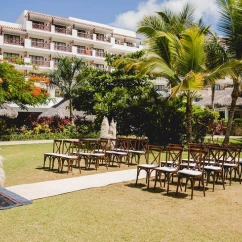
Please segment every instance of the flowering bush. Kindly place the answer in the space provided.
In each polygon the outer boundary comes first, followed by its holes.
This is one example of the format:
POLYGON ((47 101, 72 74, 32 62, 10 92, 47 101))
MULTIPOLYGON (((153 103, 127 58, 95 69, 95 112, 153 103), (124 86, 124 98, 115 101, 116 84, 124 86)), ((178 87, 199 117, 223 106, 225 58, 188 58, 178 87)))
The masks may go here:
POLYGON ((48 84, 46 85, 50 84, 50 79, 49 78, 44 76, 39 76, 33 75, 29 77, 28 80, 34 82, 40 83, 43 84, 48 84))

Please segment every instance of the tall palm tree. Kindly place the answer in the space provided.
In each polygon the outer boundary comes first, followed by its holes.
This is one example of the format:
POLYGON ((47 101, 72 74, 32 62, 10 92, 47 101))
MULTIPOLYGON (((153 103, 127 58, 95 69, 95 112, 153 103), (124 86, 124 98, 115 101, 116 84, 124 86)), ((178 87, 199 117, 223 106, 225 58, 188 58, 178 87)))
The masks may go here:
POLYGON ((145 59, 140 63, 135 65, 141 70, 141 73, 151 73, 157 76, 162 76, 168 79, 168 81, 173 85, 173 91, 172 95, 174 96, 181 91, 186 98, 186 112, 187 134, 187 142, 192 142, 192 101, 197 90, 202 88, 205 83, 213 83, 217 80, 229 74, 233 75, 232 67, 235 66, 235 63, 227 63, 214 67, 208 71, 206 67, 205 35, 209 29, 201 25, 201 21, 198 25, 192 22, 192 8, 187 7, 186 5, 181 14, 177 16, 173 14, 159 13, 161 20, 155 16, 147 17, 140 23, 141 25, 138 30, 139 33, 143 33, 147 38, 145 42, 147 47, 146 52, 147 54, 145 59), (181 16, 188 16, 183 21, 181 16))
MULTIPOLYGON (((206 69, 211 71, 212 73, 218 66, 222 65, 228 61, 228 57, 226 53, 226 49, 223 43, 219 37, 218 38, 217 34, 213 33, 210 32, 207 37, 206 40, 205 44, 206 58, 206 69)), ((213 83, 205 83, 205 85, 207 85, 211 86, 211 107, 214 112, 215 106, 214 108, 215 88, 215 82, 211 82, 213 83)))
MULTIPOLYGON (((218 26, 218 30, 222 33, 224 38, 226 42, 227 52, 230 58, 240 60, 242 59, 242 0, 217 0, 220 7, 220 21, 218 26)), ((228 122, 225 137, 223 143, 226 144, 229 142, 229 137, 231 133, 233 120, 235 111, 236 103, 240 93, 240 86, 242 78, 241 70, 237 69, 236 74, 232 77, 233 81, 233 90, 231 95, 232 99, 230 109, 228 122)))
POLYGON ((57 87, 60 89, 64 99, 69 100, 69 103, 70 119, 73 124, 73 100, 76 96, 76 92, 77 90, 80 86, 81 85, 79 76, 83 69, 86 65, 82 58, 81 59, 74 57, 68 58, 70 57, 64 57, 59 59, 58 65, 57 69, 54 70, 48 73, 48 76, 50 80, 50 86, 57 87))

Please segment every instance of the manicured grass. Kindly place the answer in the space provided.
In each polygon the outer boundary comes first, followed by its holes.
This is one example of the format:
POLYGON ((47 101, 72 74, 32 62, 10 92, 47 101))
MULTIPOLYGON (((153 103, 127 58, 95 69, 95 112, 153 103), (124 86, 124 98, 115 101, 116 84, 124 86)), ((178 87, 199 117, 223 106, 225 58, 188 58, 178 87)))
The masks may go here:
MULTIPOLYGON (((104 172, 136 168, 134 164, 129 167, 122 163, 120 169, 114 162, 114 166, 107 167, 101 164, 97 171, 94 169, 94 165, 90 166, 92 168, 87 170, 83 169, 81 175, 78 168, 73 168, 72 172, 66 175, 66 168, 65 166, 62 173, 57 173, 57 163, 55 163, 55 167, 54 171, 49 171, 48 168, 43 169, 43 161, 44 153, 52 151, 52 143, 46 144, 17 145, 3 146, 1 148, 0 153, 4 158, 4 168, 6 175, 6 181, 5 186, 10 186, 20 184, 32 183, 51 180, 61 179, 86 175, 94 174, 104 172)), ((84 167, 84 162, 80 165, 84 167)), ((48 162, 47 160, 46 166, 48 166, 48 162)))
MULTIPOLYGON (((171 192, 167 195, 163 188, 158 188, 154 193, 152 188, 154 183, 152 178, 149 191, 145 186, 145 180, 140 180, 136 187, 133 181, 97 188, 89 189, 33 201, 33 204, 16 208, 0 211, 0 218, 1 224, 0 235, 1 241, 37 241, 93 241, 100 242, 112 241, 119 242, 128 241, 135 242, 158 241, 240 241, 242 234, 241 216, 242 212, 242 185, 237 181, 232 181, 232 186, 226 185, 226 190, 223 190, 221 185, 216 185, 215 192, 212 192, 210 183, 206 192, 206 197, 202 196, 202 191, 195 189, 194 194, 194 200, 190 201, 190 189, 185 192, 180 192, 178 196, 175 195, 176 183, 170 186, 171 192)), ((41 169, 43 162, 43 153, 51 150, 51 144, 32 144, 34 145, 1 146, 0 154, 5 158, 4 167, 7 175, 6 186, 50 179, 57 179, 80 176, 78 169, 74 169, 72 174, 67 175, 41 169)), ((84 171, 81 175, 86 175, 97 172, 92 170, 84 171)), ((104 172, 106 168, 101 166, 98 172, 104 172)), ((120 169, 127 169, 127 165, 122 164, 120 169)), ((115 167, 108 170, 119 170, 120 168, 115 167)))

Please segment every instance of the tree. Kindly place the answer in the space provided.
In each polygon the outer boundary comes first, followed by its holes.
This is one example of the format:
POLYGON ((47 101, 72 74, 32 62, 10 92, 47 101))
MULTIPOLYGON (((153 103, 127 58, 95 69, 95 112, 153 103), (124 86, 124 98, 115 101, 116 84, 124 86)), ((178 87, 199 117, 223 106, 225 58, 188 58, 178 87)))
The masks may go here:
MULTIPOLYGON (((148 76, 137 76, 137 71, 134 66, 128 70, 124 68, 126 63, 122 61, 113 72, 107 72, 95 69, 90 72, 88 77, 86 77, 82 87, 79 91, 79 97, 76 98, 75 104, 76 108, 83 110, 96 115, 96 119, 97 129, 100 130, 100 124, 104 116, 107 116, 109 120, 114 119, 117 123, 118 134, 125 135, 147 136, 152 143, 161 144, 165 144, 169 142, 176 142, 180 141, 184 130, 184 112, 180 110, 182 103, 175 100, 164 100, 156 91, 148 76)), ((107 61, 111 67, 119 59, 123 60, 120 55, 107 55, 107 61)), ((127 55, 125 58, 139 60, 144 55, 143 51, 127 55)))
MULTIPOLYGON (((204 27, 200 21, 198 24, 192 23, 192 9, 186 6, 185 7, 180 15, 161 13, 158 14, 163 17, 161 20, 157 19, 149 26, 140 26, 138 32, 143 32, 149 38, 146 40, 147 48, 146 58, 139 64, 135 63, 139 68, 142 74, 147 73, 165 77, 173 86, 172 96, 176 96, 177 93, 182 93, 186 98, 186 112, 187 134, 187 142, 192 142, 192 102, 197 90, 201 89, 204 85, 204 83, 213 83, 218 79, 228 75, 234 75, 233 68, 237 67, 240 63, 228 62, 217 66, 211 70, 206 67, 205 39, 208 28, 204 27), (182 17, 186 15, 186 19, 182 17), (180 21, 173 21, 177 19, 180 21)), ((141 21, 141 25, 145 23, 141 21)))
MULTIPOLYGON (((220 7, 220 21, 218 27, 218 29, 223 36, 227 49, 227 53, 231 59, 242 60, 242 0, 217 0, 220 7)), ((230 109, 226 132, 225 134, 225 138, 223 142, 225 144, 229 144, 229 137, 231 133, 236 104, 238 98, 240 93, 241 77, 241 70, 237 68, 236 73, 237 74, 232 76, 233 82, 233 90, 231 95, 232 99, 230 109)))
POLYGON ((0 105, 5 102, 10 102, 14 103, 18 105, 23 109, 27 109, 27 105, 33 105, 33 106, 46 103, 49 97, 47 91, 40 87, 35 85, 35 83, 30 81, 26 81, 24 75, 14 68, 14 66, 6 62, 1 62, 0 65, 0 105))
POLYGON ((64 57, 59 59, 58 65, 57 69, 54 70, 48 73, 48 77, 50 78, 50 86, 57 87, 60 89, 62 94, 64 98, 65 99, 69 100, 70 119, 73 123, 73 100, 76 96, 76 90, 78 89, 82 82, 81 78, 77 77, 81 75, 81 72, 85 69, 86 65, 84 61, 83 60, 76 57, 64 57))
MULTIPOLYGON (((219 37, 214 33, 209 33, 209 34, 206 39, 205 45, 206 59, 206 69, 211 72, 213 72, 218 66, 222 65, 228 61, 228 55, 227 57, 225 46, 224 48, 223 43, 219 37)), ((205 85, 210 85, 211 87, 211 108, 214 112, 214 107, 215 87, 215 81, 211 82, 213 83, 205 83, 205 85)))

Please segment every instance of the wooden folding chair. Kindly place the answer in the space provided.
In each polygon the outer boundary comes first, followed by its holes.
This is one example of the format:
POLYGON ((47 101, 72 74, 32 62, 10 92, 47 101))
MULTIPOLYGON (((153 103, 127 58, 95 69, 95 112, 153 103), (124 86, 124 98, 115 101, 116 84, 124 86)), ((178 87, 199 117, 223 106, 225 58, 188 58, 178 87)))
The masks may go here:
POLYGON ((152 172, 155 168, 160 166, 161 153, 164 148, 163 146, 149 145, 147 146, 146 159, 146 164, 139 164, 137 165, 137 169, 136 186, 137 184, 139 175, 142 170, 143 170, 146 172, 146 176, 147 190, 149 187, 150 177, 152 172))

